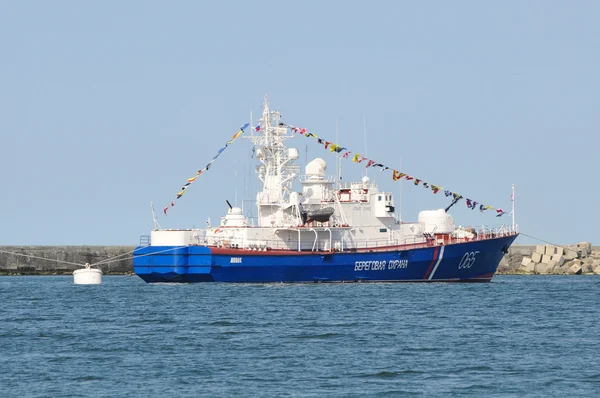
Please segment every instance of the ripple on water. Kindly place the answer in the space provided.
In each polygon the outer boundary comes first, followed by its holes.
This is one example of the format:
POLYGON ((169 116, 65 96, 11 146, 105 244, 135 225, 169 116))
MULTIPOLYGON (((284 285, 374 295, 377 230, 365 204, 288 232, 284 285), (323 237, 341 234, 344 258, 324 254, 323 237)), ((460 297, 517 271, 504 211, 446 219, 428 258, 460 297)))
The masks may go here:
POLYGON ((72 277, 0 277, 2 305, 0 317, 0 386, 8 386, 11 396, 304 396, 382 396, 438 395, 503 396, 599 396, 600 372, 596 364, 600 354, 600 307, 597 294, 600 277, 497 277, 492 284, 474 285, 438 284, 408 284, 230 285, 224 284, 170 285, 148 285, 135 278, 106 276, 103 285, 84 289, 73 287, 72 277))
POLYGON ((88 375, 86 376, 81 376, 72 378, 71 380, 76 381, 99 381, 104 380, 104 378, 96 375, 88 375))
POLYGON ((305 339, 309 340, 316 339, 328 339, 335 338, 343 335, 339 333, 328 332, 330 333, 309 334, 302 334, 290 336, 291 337, 295 339, 301 339, 299 340, 305 339))
POLYGON ((234 326, 238 325, 238 323, 229 321, 216 321, 206 324, 209 326, 234 326))

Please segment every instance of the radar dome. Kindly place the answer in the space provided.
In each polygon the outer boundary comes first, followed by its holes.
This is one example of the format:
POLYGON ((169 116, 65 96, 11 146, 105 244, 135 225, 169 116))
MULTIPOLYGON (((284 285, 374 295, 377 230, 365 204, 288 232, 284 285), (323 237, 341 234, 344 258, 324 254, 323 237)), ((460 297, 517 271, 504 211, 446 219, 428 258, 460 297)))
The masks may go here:
POLYGON ((289 148, 288 151, 288 157, 293 160, 294 160, 298 159, 299 155, 298 149, 296 148, 289 148))
POLYGON ((455 228, 453 217, 450 214, 446 213, 444 209, 439 209, 437 210, 425 210, 421 211, 418 215, 418 222, 423 225, 426 233, 437 234, 444 234, 453 232, 455 228))
POLYGON ((323 176, 325 175, 326 167, 327 169, 326 162, 321 158, 316 158, 307 164, 305 168, 305 173, 308 175, 314 175, 323 176))

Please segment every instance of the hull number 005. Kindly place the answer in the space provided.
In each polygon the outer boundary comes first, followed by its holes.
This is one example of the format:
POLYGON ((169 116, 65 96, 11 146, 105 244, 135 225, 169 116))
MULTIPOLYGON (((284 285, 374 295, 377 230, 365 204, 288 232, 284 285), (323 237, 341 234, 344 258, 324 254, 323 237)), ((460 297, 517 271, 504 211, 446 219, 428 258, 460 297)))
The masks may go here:
POLYGON ((458 269, 468 269, 472 267, 476 259, 476 255, 480 252, 478 251, 474 251, 476 252, 466 252, 460 262, 458 266, 458 269))

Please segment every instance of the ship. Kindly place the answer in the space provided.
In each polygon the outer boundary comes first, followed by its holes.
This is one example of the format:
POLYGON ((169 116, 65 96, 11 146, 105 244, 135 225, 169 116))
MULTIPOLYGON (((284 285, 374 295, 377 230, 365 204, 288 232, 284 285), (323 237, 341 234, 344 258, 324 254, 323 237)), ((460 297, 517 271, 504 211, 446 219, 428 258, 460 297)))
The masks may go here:
POLYGON ((302 283, 427 282, 490 282, 501 260, 519 234, 516 224, 496 227, 464 228, 456 225, 449 208, 420 211, 416 222, 404 222, 396 212, 393 193, 383 191, 366 175, 360 181, 342 183, 335 177, 327 174, 327 162, 320 157, 307 162, 302 175, 298 165, 299 151, 284 144, 294 136, 289 126, 282 122, 280 112, 271 110, 266 96, 262 115, 257 124, 256 134, 245 137, 252 142, 257 174, 262 186, 256 196, 257 217, 247 217, 240 207, 233 206, 227 200, 228 210, 217 225, 199 229, 162 229, 155 227, 150 234, 143 236, 134 252, 133 266, 135 274, 148 283, 164 282, 302 283), (293 190, 298 183, 302 190, 293 190))

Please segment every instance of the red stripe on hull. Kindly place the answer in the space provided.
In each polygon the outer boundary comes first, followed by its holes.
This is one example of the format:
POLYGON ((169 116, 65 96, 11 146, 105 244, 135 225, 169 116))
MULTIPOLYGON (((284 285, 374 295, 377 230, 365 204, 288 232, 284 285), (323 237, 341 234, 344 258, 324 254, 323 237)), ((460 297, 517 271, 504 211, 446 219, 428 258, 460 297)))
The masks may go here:
POLYGON ((427 279, 434 265, 437 260, 440 249, 439 245, 438 247, 435 248, 433 257, 432 261, 425 274, 423 278, 423 279, 427 279))

